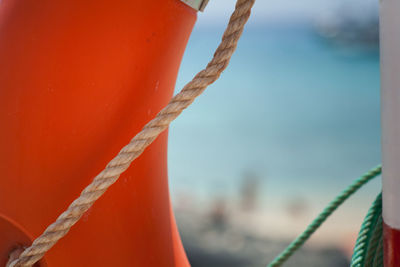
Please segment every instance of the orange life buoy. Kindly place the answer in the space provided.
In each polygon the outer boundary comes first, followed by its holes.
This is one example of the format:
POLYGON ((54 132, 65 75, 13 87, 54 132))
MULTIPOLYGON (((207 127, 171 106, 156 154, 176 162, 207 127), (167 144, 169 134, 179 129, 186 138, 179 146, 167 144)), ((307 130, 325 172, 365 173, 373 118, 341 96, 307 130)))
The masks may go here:
MULTIPOLYGON (((172 95, 179 65, 187 42, 196 19, 196 11, 179 0, 86 0, 2 0, 0 6, 0 265, 5 266, 9 252, 18 245, 28 246, 79 194, 82 189, 104 168, 106 164, 168 101, 172 95)), ((133 164, 62 240, 40 261, 40 266, 58 267, 85 266, 188 266, 171 209, 167 178, 167 133, 163 133, 133 164)))

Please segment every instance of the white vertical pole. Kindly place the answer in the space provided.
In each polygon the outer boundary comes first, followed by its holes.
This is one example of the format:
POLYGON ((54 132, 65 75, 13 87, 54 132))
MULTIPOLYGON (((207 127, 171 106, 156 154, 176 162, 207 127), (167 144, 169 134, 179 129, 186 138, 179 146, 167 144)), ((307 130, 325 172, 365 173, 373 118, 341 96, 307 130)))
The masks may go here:
POLYGON ((394 244, 399 241, 394 237, 400 228, 400 0, 380 0, 380 35, 381 67, 381 97, 382 111, 381 115, 382 123, 382 146, 383 168, 383 218, 386 225, 385 234, 386 241, 385 246, 385 267, 400 266, 400 251, 397 250, 400 246, 400 244, 394 244), (396 248, 398 256, 389 255, 396 248))

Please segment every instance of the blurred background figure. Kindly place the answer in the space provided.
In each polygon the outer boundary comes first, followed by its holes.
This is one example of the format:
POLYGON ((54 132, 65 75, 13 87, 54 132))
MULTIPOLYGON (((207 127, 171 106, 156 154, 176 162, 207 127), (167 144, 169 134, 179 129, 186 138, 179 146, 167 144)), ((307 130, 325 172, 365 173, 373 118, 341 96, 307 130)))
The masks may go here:
MULTIPOLYGON (((380 162, 379 65, 378 0, 299 0, 263 1, 256 1, 252 16, 228 68, 217 82, 208 89, 171 127, 169 141, 169 167, 170 189, 179 227, 188 256, 193 266, 264 266, 290 242, 336 194, 362 173, 380 162)), ((284 266, 348 266, 357 233, 368 208, 380 189, 380 181, 377 179, 364 188, 335 213, 308 243, 306 247, 284 266)), ((234 5, 235 0, 210 0, 205 12, 200 14, 182 63, 177 83, 177 91, 206 65, 218 43, 234 5)))
POLYGON ((291 219, 299 219, 303 217, 303 216, 307 214, 308 206, 307 202, 306 201, 303 197, 297 196, 298 197, 294 196, 292 198, 288 199, 288 201, 286 205, 286 210, 289 216, 293 218, 291 219))
POLYGON ((246 171, 243 175, 243 180, 240 189, 240 203, 239 205, 243 212, 251 212, 255 210, 257 206, 258 196, 259 179, 255 173, 251 171, 246 171))
POLYGON ((224 199, 217 199, 211 204, 210 209, 211 207, 210 215, 211 227, 217 229, 215 230, 224 231, 227 227, 228 216, 227 211, 227 206, 224 199))

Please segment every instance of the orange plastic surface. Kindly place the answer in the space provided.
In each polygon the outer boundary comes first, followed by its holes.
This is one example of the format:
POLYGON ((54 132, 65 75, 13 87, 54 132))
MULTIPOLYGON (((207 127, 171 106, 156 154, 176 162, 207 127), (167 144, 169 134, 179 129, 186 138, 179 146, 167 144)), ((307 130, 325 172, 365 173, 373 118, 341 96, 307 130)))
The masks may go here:
MULTIPOLYGON (((0 263, 4 265, 11 248, 20 244, 29 245, 29 240, 41 234, 78 195, 132 137, 167 104, 172 95, 180 62, 191 31, 196 19, 196 12, 178 0, 1 0, 0 5, 0 235, 0 263)), ((50 250, 42 263, 50 267, 93 266, 99 267, 146 266, 188 266, 171 210, 167 177, 167 133, 163 133, 82 218, 63 239, 50 250)))

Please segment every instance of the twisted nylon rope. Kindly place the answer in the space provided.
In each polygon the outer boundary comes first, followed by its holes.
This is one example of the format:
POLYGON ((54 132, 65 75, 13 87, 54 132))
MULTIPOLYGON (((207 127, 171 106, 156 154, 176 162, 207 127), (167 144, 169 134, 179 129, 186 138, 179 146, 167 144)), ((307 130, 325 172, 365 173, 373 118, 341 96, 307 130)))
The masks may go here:
POLYGON ((281 266, 285 262, 300 248, 304 245, 304 244, 311 236, 325 221, 339 206, 361 187, 369 181, 377 176, 381 173, 381 166, 372 169, 357 179, 324 208, 324 209, 308 226, 305 231, 298 236, 291 244, 270 263, 267 267, 274 267, 281 266))
POLYGON ((115 158, 111 160, 103 171, 95 177, 91 184, 86 187, 78 198, 58 217, 56 221, 47 228, 42 235, 37 238, 29 248, 25 249, 23 253, 15 260, 8 264, 9 267, 24 266, 30 266, 39 261, 50 248, 60 239, 67 234, 70 229, 93 204, 109 188, 130 165, 156 138, 160 133, 167 129, 170 123, 200 95, 206 88, 209 85, 218 79, 223 70, 227 67, 231 57, 234 52, 245 25, 250 15, 251 9, 254 4, 255 0, 237 0, 235 9, 230 18, 229 23, 223 35, 221 43, 216 50, 212 59, 204 70, 200 71, 182 90, 182 91, 172 98, 168 105, 152 120, 123 148, 115 158))
POLYGON ((374 201, 367 214, 361 226, 356 243, 353 254, 350 267, 379 267, 383 266, 383 254, 382 243, 383 245, 382 234, 383 230, 382 225, 382 194, 379 194, 375 201, 374 201))

